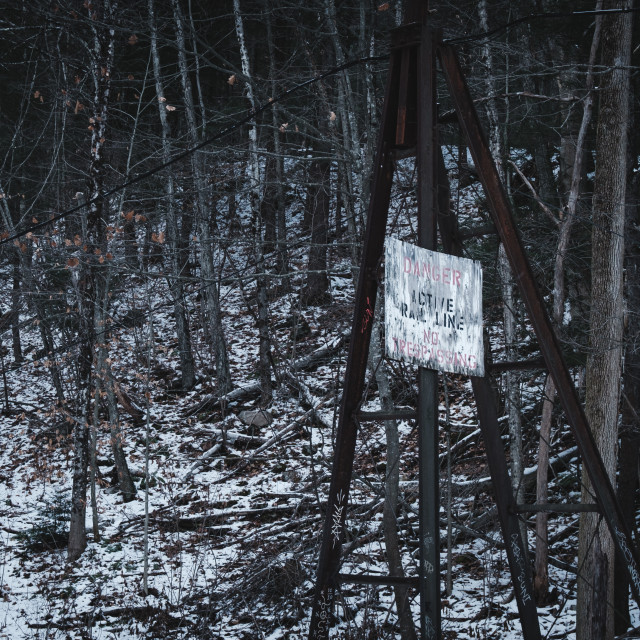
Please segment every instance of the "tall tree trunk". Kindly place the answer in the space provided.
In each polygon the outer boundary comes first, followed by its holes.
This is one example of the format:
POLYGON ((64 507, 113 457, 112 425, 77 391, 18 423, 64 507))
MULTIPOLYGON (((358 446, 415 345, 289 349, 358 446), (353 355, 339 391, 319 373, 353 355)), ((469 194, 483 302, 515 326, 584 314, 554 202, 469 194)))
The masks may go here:
MULTIPOLYGON (((618 476, 617 497, 629 531, 635 530, 635 497, 639 485, 640 439, 640 347, 640 262, 640 255, 637 249, 640 245, 640 182, 638 174, 634 172, 629 184, 626 229, 625 265, 627 313, 626 317, 622 409, 622 416, 620 428, 620 447, 618 465, 618 476)), ((616 553, 614 573, 615 635, 623 634, 631 624, 629 604, 629 581, 622 559, 616 553)), ((638 143, 640 138, 637 134, 634 138, 636 152, 632 151, 630 157, 637 158, 638 143)))
MULTIPOLYGON (((509 432, 511 479, 515 498, 518 503, 524 502, 524 486, 522 480, 523 473, 522 428, 520 412, 520 400, 519 377, 515 372, 507 371, 505 375, 505 401, 508 419, 509 432)), ((486 108, 489 125, 490 148, 499 173, 504 182, 506 174, 504 163, 506 155, 497 106, 494 65, 491 51, 488 43, 482 46, 482 59, 486 69, 486 88, 489 98, 486 104, 486 108)), ((515 332, 516 322, 514 285, 510 266, 503 246, 499 246, 498 265, 503 301, 503 314, 505 347, 507 360, 514 360, 518 357, 515 348, 515 332)), ((487 0, 479 0, 478 5, 478 12, 481 26, 484 30, 488 30, 487 0)), ((526 549, 526 527, 522 526, 522 531, 526 549)))
MULTIPOLYGON (((627 172, 627 144, 629 121, 629 72, 632 20, 630 12, 603 16, 602 29, 602 62, 604 70, 599 83, 600 96, 596 146, 596 170, 594 186, 592 240, 590 346, 586 372, 586 414, 597 446, 611 480, 615 482, 618 412, 619 407, 623 324, 623 273, 625 201, 627 172)), ((607 640, 613 637, 613 617, 610 607, 606 607, 605 631, 601 634, 593 615, 599 604, 609 602, 612 596, 612 577, 614 562, 614 547, 609 531, 596 514, 584 514, 580 517, 577 616, 577 640, 607 640), (595 580, 605 571, 603 581, 595 580)), ((583 473, 582 501, 593 502, 590 479, 583 473)), ((605 8, 631 8, 631 0, 605 2, 605 8)))
MULTIPOLYGON (((33 269, 33 253, 30 243, 19 243, 12 251, 13 259, 14 288, 12 292, 12 306, 16 309, 19 304, 19 296, 15 288, 20 283, 14 279, 19 273, 24 288, 28 293, 26 300, 27 306, 36 317, 44 351, 51 360, 50 371, 58 403, 62 405, 65 399, 60 372, 56 359, 53 355, 54 344, 50 326, 50 322, 45 311, 45 301, 48 297, 41 293, 33 269)), ((17 229, 17 225, 24 215, 23 209, 24 203, 23 198, 14 198, 15 206, 9 207, 6 198, 1 198, 0 203, 0 214, 7 228, 13 236, 17 229)), ((15 327, 16 318, 14 314, 12 321, 15 327)))
MULTIPOLYGON (((601 24, 601 17, 597 16, 590 53, 586 84, 587 94, 584 99, 582 119, 576 142, 575 155, 564 214, 558 221, 559 231, 554 267, 553 296, 553 319, 557 332, 562 328, 566 294, 565 283, 565 262, 581 192, 586 139, 591 120, 594 96, 593 91, 593 69, 600 40, 601 24)), ((549 374, 545 382, 541 420, 536 487, 536 503, 543 504, 548 502, 548 471, 553 410, 556 390, 553 378, 549 374)), ((534 577, 534 592, 537 604, 542 605, 546 603, 549 593, 548 560, 548 513, 540 512, 536 514, 536 535, 534 577)), ((599 0, 596 8, 600 9, 603 3, 599 0)))
MULTIPOLYGON (((167 245, 172 275, 169 280, 170 289, 173 302, 179 353, 182 389, 191 389, 196 382, 195 369, 188 323, 184 299, 184 289, 182 281, 183 271, 183 265, 180 256, 180 241, 175 206, 173 174, 168 170, 165 181, 166 205, 165 213, 167 230, 167 245)), ((157 38, 154 4, 153 0, 149 0, 148 5, 150 30, 151 34, 151 54, 153 65, 157 101, 162 134, 162 147, 163 161, 167 163, 171 156, 170 131, 167 115, 157 38)))
POLYGON ((330 201, 330 161, 326 142, 318 139, 314 145, 314 157, 311 161, 308 174, 309 185, 307 191, 307 199, 311 214, 311 245, 309 249, 308 270, 307 280, 302 293, 302 303, 306 305, 320 305, 329 301, 329 281, 327 271, 328 232, 330 201))
MULTIPOLYGON (((110 441, 119 488, 125 503, 135 499, 136 489, 128 465, 123 446, 123 436, 120 426, 119 413, 114 390, 114 380, 108 358, 108 347, 109 333, 107 329, 107 314, 110 297, 109 292, 110 275, 107 271, 104 277, 96 277, 96 295, 94 333, 96 337, 95 380, 94 416, 98 416, 102 394, 101 389, 106 391, 109 422, 110 441)), ((94 418, 94 429, 97 434, 98 421, 94 418)))
MULTIPOLYGON (((257 126, 253 122, 249 129, 249 160, 250 194, 251 209, 254 226, 254 238, 256 253, 258 323, 259 341, 259 373, 261 385, 261 405, 266 406, 271 403, 273 391, 271 377, 271 345, 268 319, 269 315, 266 278, 261 274, 264 273, 265 221, 263 217, 265 198, 261 197, 260 184, 260 171, 257 138, 257 126)), ((247 97, 253 111, 257 106, 253 92, 251 72, 248 52, 245 41, 243 20, 241 16, 239 0, 233 1, 236 31, 241 57, 242 71, 246 81, 247 97)))
MULTIPOLYGON (((200 237, 200 252, 202 276, 205 282, 203 290, 207 313, 208 336, 214 352, 218 391, 220 395, 227 393, 232 386, 226 347, 220 312, 218 285, 214 257, 214 244, 210 228, 212 207, 207 197, 208 189, 202 154, 195 152, 191 154, 191 160, 196 198, 197 220, 200 237)), ((199 141, 192 88, 189 72, 184 31, 184 19, 179 0, 172 0, 178 51, 178 61, 183 94, 189 142, 193 148, 199 141)))
POLYGON ((13 357, 15 363, 18 364, 23 361, 20 333, 20 282, 21 278, 20 273, 20 260, 17 249, 10 250, 10 259, 12 266, 11 318, 13 357))
POLYGON ((92 65, 94 88, 93 116, 89 173, 90 193, 86 225, 86 236, 79 251, 80 271, 77 287, 80 322, 79 397, 81 416, 74 425, 74 452, 70 526, 68 548, 68 561, 72 562, 80 556, 86 547, 85 517, 86 513, 87 472, 89 457, 89 428, 92 382, 92 368, 95 340, 96 273, 99 263, 99 255, 103 260, 106 253, 106 221, 105 200, 100 197, 104 184, 104 151, 115 43, 115 27, 104 28, 104 24, 113 25, 117 6, 109 0, 105 0, 102 9, 102 20, 99 24, 92 8, 88 7, 90 23, 94 34, 94 47, 92 65))
MULTIPOLYGON (((405 577, 401 556, 397 522, 399 487, 400 445, 397 421, 388 419, 384 424, 386 441, 385 500, 383 510, 383 526, 386 556, 389 568, 389 575, 395 577, 405 577)), ((370 363, 378 388, 381 408, 386 411, 393 410, 393 401, 389 381, 389 376, 383 356, 381 333, 383 314, 383 305, 379 303, 375 315, 375 321, 371 336, 370 353, 370 363)), ((402 640, 417 640, 415 625, 411 613, 408 587, 398 584, 394 589, 396 606, 402 640)), ((383 300, 385 296, 379 296, 378 301, 383 300)))
MULTIPOLYGON (((272 109, 272 117, 274 164, 274 196, 277 258, 278 262, 278 271, 283 277, 284 289, 288 291, 290 287, 290 278, 285 275, 289 270, 288 257, 286 211, 283 186, 284 182, 284 161, 281 137, 281 130, 286 131, 288 124, 279 122, 279 104, 275 103, 272 109)), ((276 49, 274 45, 271 12, 269 0, 264 0, 264 9, 269 56, 269 65, 270 81, 273 95, 277 94, 276 61, 276 49)))
MULTIPOLYGON (((353 194, 362 193, 364 176, 363 167, 363 160, 360 150, 360 134, 357 119, 357 110, 349 71, 345 70, 339 75, 337 100, 342 144, 344 148, 343 154, 344 158, 337 163, 339 174, 336 181, 342 188, 337 190, 337 197, 336 210, 341 205, 348 225, 350 238, 354 244, 356 240, 355 226, 355 216, 353 194)), ((327 19, 328 27, 335 53, 336 64, 341 65, 346 61, 338 29, 338 19, 336 13, 335 0, 325 0, 325 12, 327 19)), ((364 23, 360 23, 360 40, 364 39, 364 23)), ((338 218, 336 216, 336 233, 339 234, 338 218)))

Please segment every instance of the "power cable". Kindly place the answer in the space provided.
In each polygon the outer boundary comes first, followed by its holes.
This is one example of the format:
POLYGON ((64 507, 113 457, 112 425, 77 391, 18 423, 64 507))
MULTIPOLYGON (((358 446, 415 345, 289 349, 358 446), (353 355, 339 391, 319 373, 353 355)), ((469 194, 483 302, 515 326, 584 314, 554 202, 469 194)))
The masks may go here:
POLYGON ((609 15, 627 13, 635 13, 640 11, 640 8, 620 8, 618 9, 584 10, 580 11, 564 12, 532 13, 499 26, 487 31, 483 32, 455 38, 445 39, 444 42, 448 44, 454 44, 475 41, 482 41, 514 26, 536 20, 547 19, 556 19, 583 16, 609 15))
MULTIPOLYGON (((220 130, 215 134, 166 161, 95 196, 86 202, 77 205, 59 214, 0 240, 0 246, 46 227, 92 204, 104 200, 128 187, 154 175, 238 129, 274 104, 280 102, 301 89, 357 65, 386 60, 390 54, 386 53, 379 55, 353 59, 306 80, 285 91, 250 111, 248 115, 220 130)), ((444 39, 444 43, 451 44, 484 40, 513 26, 540 19, 555 19, 582 16, 607 15, 639 12, 640 8, 630 8, 626 9, 609 9, 566 12, 534 13, 504 24, 485 32, 456 38, 444 39)))
POLYGON ((376 56, 369 56, 352 60, 306 80, 274 97, 261 105, 250 111, 248 115, 223 128, 213 135, 164 162, 97 195, 90 199, 44 221, 35 224, 28 228, 0 240, 0 246, 8 243, 53 224, 80 210, 97 202, 102 201, 132 185, 137 183, 154 175, 229 134, 255 119, 258 115, 273 105, 283 100, 299 90, 352 67, 362 64, 389 59, 389 53, 376 56))

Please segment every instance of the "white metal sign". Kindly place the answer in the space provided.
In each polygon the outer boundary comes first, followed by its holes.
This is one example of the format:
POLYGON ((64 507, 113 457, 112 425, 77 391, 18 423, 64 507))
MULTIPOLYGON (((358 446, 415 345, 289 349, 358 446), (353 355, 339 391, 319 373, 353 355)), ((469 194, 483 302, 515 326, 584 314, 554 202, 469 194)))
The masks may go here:
POLYGON ((385 279, 385 342, 387 355, 394 359, 410 362, 427 368, 467 375, 484 376, 484 357, 482 323, 482 269, 479 262, 432 251, 389 237, 386 246, 385 279))

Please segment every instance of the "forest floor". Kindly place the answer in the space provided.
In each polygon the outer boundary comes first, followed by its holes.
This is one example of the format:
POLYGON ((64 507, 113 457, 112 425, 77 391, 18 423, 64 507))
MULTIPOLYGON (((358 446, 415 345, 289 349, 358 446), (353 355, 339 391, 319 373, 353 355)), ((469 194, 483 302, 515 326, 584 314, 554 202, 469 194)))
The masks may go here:
MULTIPOLYGON (((99 535, 92 534, 91 507, 87 507, 88 547, 78 562, 67 564, 65 546, 72 460, 72 418, 56 406, 46 357, 40 355, 36 326, 23 331, 26 362, 7 371, 8 408, 0 416, 0 431, 5 443, 0 452, 0 638, 71 639, 205 638, 230 640, 306 638, 352 313, 353 285, 349 260, 336 249, 332 254, 331 302, 321 307, 300 307, 298 297, 276 282, 269 293, 274 360, 282 379, 266 412, 269 423, 260 427, 241 419, 241 412, 256 410, 258 342, 252 280, 233 277, 251 272, 248 245, 227 264, 220 295, 232 372, 237 397, 224 405, 214 401, 215 385, 209 347, 200 339, 194 344, 200 373, 196 387, 188 392, 176 391, 178 361, 168 291, 159 266, 153 280, 132 279, 114 303, 110 358, 115 377, 130 400, 146 414, 147 372, 149 376, 148 422, 122 413, 125 452, 138 489, 136 499, 124 503, 116 485, 108 429, 98 428, 96 502, 99 535), (147 589, 145 595, 145 498, 149 496, 147 589), (149 482, 145 488, 145 457, 148 442, 149 482)), ((451 571, 451 590, 443 582, 442 613, 443 638, 516 639, 522 635, 469 381, 459 376, 448 376, 446 393, 441 380, 441 572, 451 571), (452 545, 448 554, 446 522, 449 490, 451 494, 452 545), (447 452, 451 453, 451 478, 446 476, 447 452)), ((387 573, 382 528, 385 434, 382 424, 371 423, 360 428, 342 572, 387 573)), ((552 602, 538 609, 543 638, 575 638, 577 519, 571 515, 550 517, 552 602)), ((353 639, 399 638, 391 588, 348 586, 340 593, 334 637, 353 639)), ((402 462, 398 521, 406 574, 417 575, 417 443, 414 423, 399 423, 402 462)), ((533 478, 543 376, 537 372, 522 380, 527 479, 533 478)), ((551 485, 552 500, 578 501, 577 456, 564 429, 554 435, 554 455, 564 454, 551 485)), ((415 370, 399 363, 390 363, 396 405, 409 407, 415 404, 415 370)), ((291 251, 291 291, 299 291, 305 279, 305 248, 291 251)), ((187 291, 194 336, 201 336, 198 292, 195 286, 187 291)), ((60 357, 69 396, 73 397, 73 347, 60 357)), ((368 384, 364 409, 379 407, 374 383, 368 384)), ((534 518, 527 520, 529 550, 534 550, 534 518)), ((417 621, 420 602, 414 596, 411 606, 417 621)), ((633 609, 633 626, 640 626, 640 615, 633 609)), ((500 343, 496 338, 494 357, 500 359, 500 343)))

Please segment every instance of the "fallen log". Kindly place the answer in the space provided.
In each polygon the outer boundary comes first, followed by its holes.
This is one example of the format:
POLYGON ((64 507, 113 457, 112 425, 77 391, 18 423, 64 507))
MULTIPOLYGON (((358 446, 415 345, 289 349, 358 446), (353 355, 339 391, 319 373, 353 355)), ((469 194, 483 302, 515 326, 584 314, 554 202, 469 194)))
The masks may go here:
MULTIPOLYGON (((185 417, 189 417, 218 405, 222 406, 252 396, 261 394, 261 384, 257 382, 237 388, 222 396, 215 394, 210 395, 206 397, 197 405, 185 413, 185 417)), ((348 334, 342 334, 324 346, 321 347, 291 363, 285 376, 295 379, 290 372, 297 372, 309 369, 321 363, 331 356, 343 346, 348 338, 348 334)))

